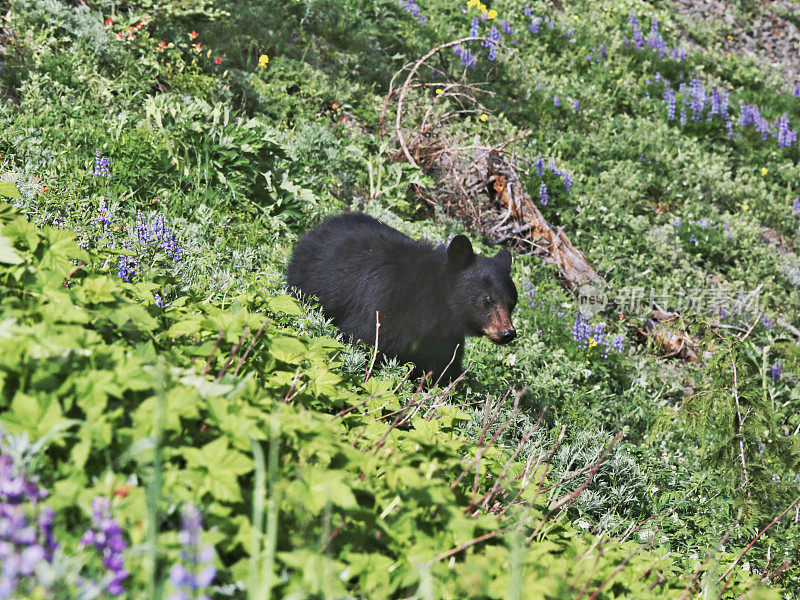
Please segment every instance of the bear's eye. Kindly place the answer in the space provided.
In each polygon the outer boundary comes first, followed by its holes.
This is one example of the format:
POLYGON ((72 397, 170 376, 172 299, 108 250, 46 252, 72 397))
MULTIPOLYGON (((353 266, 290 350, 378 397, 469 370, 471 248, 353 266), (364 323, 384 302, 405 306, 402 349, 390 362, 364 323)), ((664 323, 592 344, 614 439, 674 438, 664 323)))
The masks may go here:
POLYGON ((483 304, 487 307, 491 306, 492 302, 491 298, 489 295, 485 295, 482 299, 483 304))

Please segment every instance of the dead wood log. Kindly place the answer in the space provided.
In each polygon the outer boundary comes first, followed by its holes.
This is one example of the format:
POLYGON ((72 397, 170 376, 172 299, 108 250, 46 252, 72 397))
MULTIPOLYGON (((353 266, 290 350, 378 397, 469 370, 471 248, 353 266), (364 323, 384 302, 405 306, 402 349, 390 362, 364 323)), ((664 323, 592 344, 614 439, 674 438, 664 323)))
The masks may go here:
POLYGON ((636 328, 642 337, 651 341, 662 358, 674 357, 694 361, 698 360, 697 349, 699 345, 698 341, 692 338, 677 321, 678 314, 655 310, 651 318, 644 319, 643 327, 636 328))
POLYGON ((540 256, 557 266, 560 279, 567 289, 575 291, 588 284, 601 288, 608 287, 562 229, 551 227, 528 193, 519 175, 518 160, 512 150, 514 144, 528 135, 524 130, 510 139, 492 144, 482 140, 480 135, 463 129, 464 119, 473 113, 486 122, 489 112, 480 103, 479 96, 492 94, 479 84, 469 84, 462 78, 457 80, 441 69, 441 62, 435 67, 429 63, 437 53, 471 43, 486 41, 482 38, 463 38, 433 48, 419 59, 405 66, 393 76, 381 113, 381 131, 393 137, 399 147, 395 158, 419 167, 434 176, 438 188, 424 200, 442 207, 447 214, 461 218, 467 226, 480 228, 492 243, 513 245, 540 256), (421 81, 420 73, 430 71, 446 78, 435 82, 421 81), (391 110, 393 114, 391 131, 383 127, 391 110))
POLYGON ((487 179, 490 183, 496 203, 505 208, 505 214, 502 220, 512 219, 519 224, 514 233, 525 234, 532 241, 531 250, 534 254, 543 255, 545 262, 553 262, 558 268, 561 280, 569 290, 576 290, 589 283, 606 288, 606 283, 591 266, 583 254, 574 246, 561 228, 553 229, 542 214, 519 179, 516 169, 501 155, 495 153, 490 156, 487 179))

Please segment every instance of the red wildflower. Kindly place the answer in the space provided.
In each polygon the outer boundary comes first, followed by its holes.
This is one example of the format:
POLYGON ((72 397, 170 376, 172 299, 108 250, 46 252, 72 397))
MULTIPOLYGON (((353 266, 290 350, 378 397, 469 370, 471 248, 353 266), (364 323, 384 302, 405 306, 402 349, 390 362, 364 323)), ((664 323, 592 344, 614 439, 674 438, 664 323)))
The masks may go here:
POLYGON ((187 34, 192 40, 199 36, 199 34, 194 30, 191 32, 187 33, 187 34))
POLYGON ((131 490, 131 486, 126 484, 113 492, 115 496, 122 498, 124 498, 128 495, 131 490))
POLYGON ((222 60, 220 57, 216 57, 215 56, 214 61, 216 64, 221 64, 222 60))
POLYGON ((106 28, 110 27, 113 23, 113 19, 109 17, 104 20, 104 25, 106 28))

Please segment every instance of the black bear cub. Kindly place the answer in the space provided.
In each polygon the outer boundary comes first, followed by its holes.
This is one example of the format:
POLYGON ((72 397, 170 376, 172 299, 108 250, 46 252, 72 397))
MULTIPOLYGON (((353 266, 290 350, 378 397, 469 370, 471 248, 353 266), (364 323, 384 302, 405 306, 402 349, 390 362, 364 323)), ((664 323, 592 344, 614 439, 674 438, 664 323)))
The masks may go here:
POLYGON ((355 339, 375 345, 376 313, 380 322, 378 348, 382 353, 416 365, 421 372, 432 372, 433 382, 443 375, 449 380, 460 374, 465 336, 485 335, 498 345, 510 342, 516 335, 510 316, 517 302, 517 291, 510 277, 511 255, 505 248, 491 258, 475 254, 468 237, 456 235, 446 248, 414 240, 366 214, 345 213, 328 219, 307 233, 296 245, 288 267, 287 284, 300 296, 317 296, 325 314, 340 329, 355 339))

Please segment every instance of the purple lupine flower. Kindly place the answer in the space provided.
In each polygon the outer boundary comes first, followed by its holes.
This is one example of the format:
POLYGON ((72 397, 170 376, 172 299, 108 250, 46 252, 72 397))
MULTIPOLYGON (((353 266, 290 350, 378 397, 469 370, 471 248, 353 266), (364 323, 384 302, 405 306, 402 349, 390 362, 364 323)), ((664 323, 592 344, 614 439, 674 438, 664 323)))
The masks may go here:
POLYGON ((607 358, 610 350, 610 345, 605 335, 605 331, 606 323, 602 322, 594 326, 591 337, 597 346, 603 346, 605 351, 601 354, 602 358, 607 358))
POLYGON ((506 21, 502 21, 501 23, 501 27, 503 34, 508 35, 509 35, 513 34, 513 30, 509 23, 506 21))
POLYGON ((690 237, 689 241, 692 243, 697 244, 696 236, 693 233, 690 237))
POLYGON ((529 278, 525 285, 525 295, 528 300, 529 304, 532 308, 536 306, 535 302, 535 298, 536 288, 532 284, 529 278))
POLYGON ((539 189, 540 202, 542 206, 546 206, 548 203, 548 190, 546 184, 542 182, 539 189))
POLYGON ((686 123, 687 114, 685 108, 682 108, 680 114, 680 123, 683 127, 686 123))
POLYGON ((698 77, 694 76, 690 79, 689 88, 690 105, 692 112, 692 121, 698 121, 705 107, 706 101, 706 94, 701 80, 698 77))
POLYGON ((644 46, 644 40, 643 40, 639 22, 634 11, 632 9, 629 18, 629 23, 633 30, 633 35, 634 49, 641 50, 644 46))
POLYGON ((408 11, 408 12, 424 26, 426 25, 426 18, 423 14, 422 16, 420 7, 416 4, 415 0, 399 0, 399 5, 408 11))
POLYGON ((664 87, 663 97, 667 110, 667 116, 668 120, 675 120, 676 99, 674 91, 669 87, 664 87))
POLYGON ((648 42, 651 48, 658 51, 662 51, 666 49, 666 43, 659 34, 658 27, 658 22, 656 16, 651 17, 651 28, 650 33, 648 37, 648 42))
POLYGON ((770 372, 771 379, 777 380, 781 378, 782 374, 782 364, 779 362, 777 362, 772 365, 770 372))
POLYGON ((50 507, 41 505, 40 501, 48 495, 47 491, 24 473, 11 455, 5 451, 4 434, 0 429, 0 597, 30 597, 26 591, 40 584, 37 568, 42 562, 51 562, 57 545, 53 537, 52 525, 55 514, 50 507))
POLYGON ((800 212, 800 198, 794 198, 792 206, 792 210, 793 214, 799 214, 800 212))
POLYGON ((539 17, 534 17, 531 21, 531 22, 528 28, 529 31, 534 34, 539 34, 540 30, 539 31, 539 26, 542 21, 543 20, 539 17))
POLYGON ((467 48, 463 48, 460 46, 455 46, 453 50, 461 59, 462 66, 469 68, 474 69, 476 65, 476 59, 467 48))
POLYGON ((523 13, 525 17, 530 18, 532 13, 531 10, 532 9, 528 6, 526 6, 523 12, 523 13))
POLYGON ((577 99, 573 102, 572 107, 574 111, 578 111, 580 107, 579 99, 578 101, 577 99))
POLYGON ((751 125, 755 128, 757 132, 761 133, 763 141, 767 139, 771 129, 768 121, 761 115, 757 105, 751 105, 741 104, 741 113, 739 121, 739 125, 743 127, 751 125))
POLYGON ((776 124, 778 143, 778 147, 790 147, 797 137, 797 131, 789 128, 789 121, 787 113, 783 113, 783 115, 776 120, 776 124))
POLYGON ((167 600, 206 600, 210 598, 206 592, 216 576, 216 568, 209 564, 213 561, 214 555, 212 546, 202 546, 202 520, 198 510, 193 504, 186 504, 182 510, 182 528, 178 535, 178 539, 182 547, 181 554, 181 561, 171 566, 169 579, 172 586, 178 591, 167 597, 167 600))
POLYGON ((740 103, 740 117, 738 123, 739 127, 744 127, 753 124, 754 120, 753 119, 752 109, 751 105, 740 103))
POLYGON ((571 193, 571 190, 573 185, 573 181, 571 177, 568 173, 564 172, 563 174, 562 172, 562 179, 565 189, 567 193, 571 193))
POLYGON ((799 84, 794 88, 793 95, 795 97, 800 97, 800 84, 799 84))
POLYGON ((117 261, 118 277, 119 278, 126 282, 130 282, 132 278, 136 275, 137 271, 136 267, 137 267, 136 261, 134 257, 121 255, 117 261))
POLYGON ((765 315, 762 319, 762 324, 767 328, 771 329, 774 327, 774 323, 769 317, 765 315))
POLYGON ((711 107, 709 111, 709 120, 711 115, 717 115, 722 116, 722 99, 719 92, 716 87, 712 89, 711 96, 711 107))
POLYGON ((159 213, 147 220, 141 210, 137 215, 137 222, 134 232, 134 238, 138 241, 141 246, 158 248, 164 251, 167 256, 176 262, 180 262, 182 251, 175 236, 168 226, 166 218, 163 214, 159 213))
POLYGON ((556 94, 553 98, 553 103, 555 107, 560 107, 560 100, 558 96, 556 94))
POLYGON ((544 170, 544 161, 541 156, 537 156, 534 160, 534 165, 536 168, 536 174, 538 177, 542 177, 544 170))
POLYGON ((102 157, 100 150, 97 150, 95 155, 94 170, 92 171, 92 175, 97 177, 110 178, 112 177, 110 173, 108 168, 110 165, 108 157, 102 157))
POLYGON ((591 336, 591 329, 588 318, 579 312, 575 315, 572 326, 570 331, 574 340, 581 348, 585 349, 588 345, 589 340, 591 336))
POLYGON ((489 36, 489 41, 484 43, 484 45, 488 45, 489 47, 487 58, 490 61, 494 61, 496 58, 498 44, 501 36, 499 32, 495 26, 493 26, 490 31, 489 36))
POLYGON ((120 595, 125 592, 121 582, 128 577, 129 573, 124 567, 123 551, 127 548, 127 544, 122 535, 122 529, 118 521, 111 516, 111 508, 110 499, 103 497, 96 497, 92 502, 92 525, 84 534, 80 541, 83 546, 93 546, 101 556, 102 563, 108 572, 103 580, 104 588, 112 595, 120 595))
POLYGON ((613 345, 614 350, 621 352, 623 349, 624 339, 624 335, 620 334, 615 337, 615 339, 613 345))
POLYGON ((472 17, 470 30, 469 31, 469 37, 479 37, 479 19, 476 17, 472 17))
POLYGON ((164 308, 165 304, 163 298, 163 296, 157 292, 155 292, 154 295, 154 299, 156 306, 160 308, 164 308))
POLYGON ((681 221, 680 217, 676 217, 673 221, 672 226, 677 229, 682 226, 682 219, 681 221))

